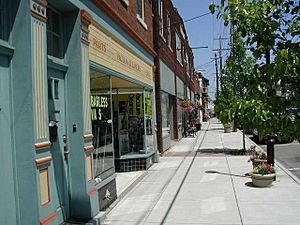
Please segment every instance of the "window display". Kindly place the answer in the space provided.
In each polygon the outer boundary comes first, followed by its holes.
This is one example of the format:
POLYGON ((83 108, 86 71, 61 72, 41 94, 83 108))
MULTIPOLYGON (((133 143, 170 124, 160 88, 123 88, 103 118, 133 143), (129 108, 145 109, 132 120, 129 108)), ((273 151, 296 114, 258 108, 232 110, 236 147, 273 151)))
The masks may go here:
POLYGON ((114 108, 114 119, 115 139, 116 137, 115 146, 116 151, 119 147, 118 155, 123 155, 133 153, 139 153, 144 151, 144 136, 145 132, 144 119, 144 96, 142 92, 138 93, 131 93, 129 94, 120 92, 113 96, 114 108))
POLYGON ((96 72, 91 72, 91 102, 92 132, 94 137, 93 140, 94 149, 93 156, 93 171, 95 177, 99 177, 103 180, 113 174, 114 170, 114 162, 112 130, 111 105, 110 82, 110 77, 100 74, 96 72))
POLYGON ((161 103, 162 107, 162 127, 165 128, 170 128, 170 102, 169 95, 167 93, 163 92, 162 93, 162 105, 161 103))

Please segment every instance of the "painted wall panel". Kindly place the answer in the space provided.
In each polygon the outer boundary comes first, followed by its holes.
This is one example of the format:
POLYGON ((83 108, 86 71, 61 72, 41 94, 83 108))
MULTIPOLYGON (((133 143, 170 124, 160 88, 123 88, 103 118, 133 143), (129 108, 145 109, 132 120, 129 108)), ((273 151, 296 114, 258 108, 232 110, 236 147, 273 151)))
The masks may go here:
POLYGON ((82 76, 83 67, 82 63, 83 51, 82 53, 81 31, 80 27, 81 23, 79 12, 71 12, 65 15, 65 23, 67 31, 70 37, 66 46, 67 46, 65 58, 68 63, 69 67, 66 73, 66 119, 68 139, 68 148, 70 149, 69 160, 69 182, 73 185, 70 185, 70 216, 78 218, 87 218, 92 217, 91 212, 90 198, 87 194, 88 188, 86 170, 86 162, 84 148, 84 124, 83 87, 82 76), (71 24, 74 26, 69 26, 71 24))
POLYGON ((16 174, 17 179, 15 181, 17 188, 17 200, 18 210, 17 214, 18 218, 17 224, 22 224, 25 220, 27 224, 39 224, 39 210, 38 185, 36 177, 35 150, 35 127, 34 116, 35 118, 34 101, 33 64, 32 31, 31 1, 13 1, 12 19, 13 25, 11 28, 10 38, 11 44, 15 49, 10 65, 12 73, 11 78, 12 117, 13 125, 13 136, 16 156, 14 158, 16 174))
POLYGON ((174 76, 175 76, 174 72, 162 61, 160 61, 160 71, 161 77, 160 75, 161 81, 161 89, 166 92, 174 96, 175 96, 175 80, 174 76))
POLYGON ((35 105, 35 126, 36 138, 37 140, 41 139, 45 139, 47 137, 47 133, 48 125, 47 127, 46 104, 46 82, 45 75, 46 77, 45 58, 45 54, 46 56, 45 49, 46 45, 45 44, 45 35, 46 31, 45 24, 33 18, 33 67, 34 85, 35 101, 34 99, 35 105))
POLYGON ((0 197, 1 201, 0 208, 0 224, 17 224, 16 217, 17 212, 15 202, 15 196, 14 171, 13 162, 14 152, 12 148, 11 141, 12 136, 10 126, 11 128, 10 93, 9 87, 10 82, 9 75, 9 61, 7 57, 0 55, 0 144, 1 142, 0 151, 0 175, 1 179, 0 192, 0 197))
POLYGON ((91 110, 90 103, 90 84, 89 65, 89 51, 88 46, 86 46, 82 45, 82 75, 83 99, 83 106, 84 126, 84 133, 86 134, 90 134, 92 133, 91 122, 91 116, 90 108, 91 110))

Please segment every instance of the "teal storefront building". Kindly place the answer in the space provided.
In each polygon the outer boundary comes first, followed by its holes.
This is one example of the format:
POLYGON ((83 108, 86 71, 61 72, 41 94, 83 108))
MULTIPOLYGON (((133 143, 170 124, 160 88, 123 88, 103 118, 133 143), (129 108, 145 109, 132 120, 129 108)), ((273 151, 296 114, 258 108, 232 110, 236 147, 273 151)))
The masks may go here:
POLYGON ((120 28, 115 26, 109 17, 89 0, 71 0, 67 1, 51 0, 0 0, 0 28, 0 175, 1 180, 0 191, 0 224, 60 224, 71 218, 87 221, 112 203, 117 198, 115 179, 116 168, 125 171, 146 169, 157 160, 155 129, 155 115, 152 73, 153 58, 120 28), (130 67, 126 72, 108 65, 104 65, 96 57, 91 61, 92 42, 90 38, 91 26, 100 28, 115 41, 114 47, 119 47, 124 55, 116 57, 119 62, 130 67), (134 136, 135 132, 130 126, 130 121, 140 120, 144 132, 139 143, 130 143, 129 133, 134 136), (131 99, 135 99, 135 111, 126 115, 126 107, 131 99), (128 142, 119 142, 119 138, 128 130, 128 142), (144 73, 149 75, 149 80, 142 79, 134 73, 144 73), (121 116, 127 119, 127 127, 121 129, 121 116), (139 168, 133 162, 138 162, 139 168))

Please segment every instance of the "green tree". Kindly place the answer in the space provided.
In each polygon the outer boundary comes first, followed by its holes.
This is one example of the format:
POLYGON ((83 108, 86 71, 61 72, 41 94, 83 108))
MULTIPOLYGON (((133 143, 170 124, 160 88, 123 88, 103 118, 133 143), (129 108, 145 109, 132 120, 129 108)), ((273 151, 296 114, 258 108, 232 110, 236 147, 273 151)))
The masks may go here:
MULTIPOLYGON (((229 1, 221 0, 219 5, 210 4, 210 9, 213 14, 217 10, 217 17, 223 19, 225 25, 231 24, 234 28, 234 32, 241 36, 242 44, 242 48, 247 49, 248 59, 245 55, 239 56, 231 56, 234 58, 228 60, 225 71, 224 85, 227 85, 235 97, 235 101, 230 104, 231 114, 247 122, 248 126, 257 128, 260 132, 264 134, 268 133, 272 135, 278 134, 300 138, 300 118, 298 113, 292 110, 287 110, 287 108, 300 108, 300 32, 300 5, 299 1, 286 0, 272 0, 268 1, 262 0, 249 0, 229 1)), ((240 52, 233 51, 235 55, 240 52)), ((228 93, 227 89, 224 94, 228 93)))

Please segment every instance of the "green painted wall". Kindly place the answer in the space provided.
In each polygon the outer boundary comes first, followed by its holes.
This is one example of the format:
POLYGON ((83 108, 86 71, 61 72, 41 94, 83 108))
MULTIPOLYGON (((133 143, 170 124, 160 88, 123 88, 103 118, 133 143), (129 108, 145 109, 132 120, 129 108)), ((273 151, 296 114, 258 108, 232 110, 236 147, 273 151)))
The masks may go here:
POLYGON ((18 220, 19 218, 18 224, 39 224, 39 214, 38 207, 39 205, 36 175, 35 154, 34 143, 33 90, 32 69, 31 32, 31 23, 30 0, 24 0, 20 1, 14 1, 13 7, 13 25, 11 31, 11 44, 15 49, 11 64, 12 75, 11 78, 12 114, 14 139, 13 148, 15 152, 15 162, 16 172, 15 176, 17 188, 16 192, 17 198, 17 203, 19 207, 18 220))
POLYGON ((90 204, 90 198, 87 194, 88 190, 87 183, 84 146, 83 135, 83 114, 82 79, 82 57, 80 35, 80 24, 81 24, 79 12, 78 11, 63 15, 66 16, 65 27, 67 38, 66 55, 65 60, 69 67, 66 74, 66 99, 67 103, 66 107, 67 117, 67 131, 68 135, 70 152, 69 159, 70 172, 69 175, 71 186, 71 216, 78 218, 88 218, 92 217, 92 212, 90 204), (72 130, 74 125, 76 125, 76 131, 72 130))
POLYGON ((15 187, 14 180, 15 176, 14 169, 14 161, 15 153, 12 149, 12 143, 11 145, 12 137, 11 126, 10 87, 10 80, 9 57, 0 54, 0 144, 1 142, 0 151, 0 175, 1 179, 0 192, 0 197, 1 201, 0 206, 0 224, 17 224, 17 214, 15 194, 15 187))

